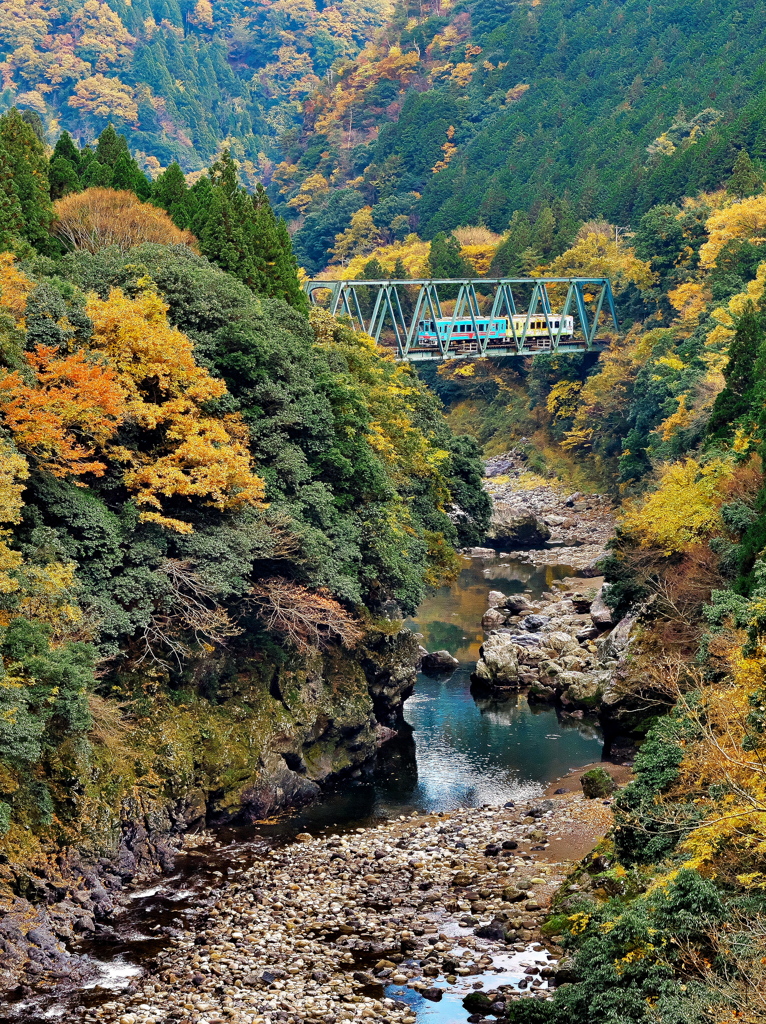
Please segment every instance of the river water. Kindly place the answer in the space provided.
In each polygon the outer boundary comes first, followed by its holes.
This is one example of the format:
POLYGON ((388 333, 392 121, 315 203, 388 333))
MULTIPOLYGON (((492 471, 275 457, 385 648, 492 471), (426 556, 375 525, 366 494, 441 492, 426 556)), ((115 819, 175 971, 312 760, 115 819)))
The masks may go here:
MULTIPOLYGON (((375 773, 317 803, 281 816, 274 822, 246 828, 221 830, 214 845, 182 855, 172 878, 132 894, 130 909, 118 923, 114 939, 100 939, 81 947, 94 967, 94 979, 88 990, 61 991, 0 1008, 0 1024, 70 1019, 81 1008, 105 1002, 144 971, 166 942, 165 935, 184 926, 206 888, 236 877, 268 844, 285 841, 299 832, 343 831, 414 811, 439 811, 532 797, 569 770, 600 759, 602 742, 596 722, 562 718, 548 705, 530 706, 523 694, 501 699, 471 693, 470 679, 483 637, 480 621, 491 589, 510 594, 527 591, 536 598, 557 580, 573 574, 567 566, 532 566, 505 554, 492 559, 463 559, 459 579, 426 599, 409 625, 429 650, 447 649, 461 662, 450 676, 435 678, 420 674, 414 694, 405 704, 406 729, 382 748, 375 773)), ((433 1005, 419 998, 418 1020, 430 1024, 466 1019, 448 999, 433 1005)))

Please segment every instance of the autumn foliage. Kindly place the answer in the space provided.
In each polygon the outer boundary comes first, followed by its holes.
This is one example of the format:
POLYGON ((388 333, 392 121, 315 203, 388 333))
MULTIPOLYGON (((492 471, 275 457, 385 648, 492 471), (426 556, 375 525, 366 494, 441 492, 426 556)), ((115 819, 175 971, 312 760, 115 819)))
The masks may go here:
POLYGON ((81 350, 61 357, 55 347, 38 345, 33 352, 25 354, 34 382, 29 384, 21 372, 0 373, 0 405, 5 423, 19 449, 41 468, 57 476, 91 474, 102 475, 107 465, 94 455, 112 438, 125 414, 124 393, 114 368, 97 359, 90 359, 81 350))
POLYGON ((56 220, 54 227, 57 234, 68 246, 94 252, 114 244, 124 251, 145 242, 195 246, 195 238, 190 232, 177 228, 167 213, 147 203, 141 202, 134 193, 103 188, 91 188, 81 193, 73 193, 61 199, 55 204, 56 220))
POLYGON ((263 497, 263 482, 252 473, 245 426, 237 416, 214 417, 204 412, 205 403, 225 397, 226 385, 196 363, 190 339, 167 322, 167 304, 148 287, 133 300, 114 288, 106 301, 91 295, 86 308, 94 326, 92 344, 95 350, 102 352, 116 369, 124 394, 126 422, 143 431, 144 441, 138 446, 116 445, 111 450, 112 458, 123 465, 125 484, 135 495, 144 521, 155 522, 182 532, 192 531, 188 523, 163 513, 166 500, 172 498, 200 499, 221 510, 259 503, 263 497))

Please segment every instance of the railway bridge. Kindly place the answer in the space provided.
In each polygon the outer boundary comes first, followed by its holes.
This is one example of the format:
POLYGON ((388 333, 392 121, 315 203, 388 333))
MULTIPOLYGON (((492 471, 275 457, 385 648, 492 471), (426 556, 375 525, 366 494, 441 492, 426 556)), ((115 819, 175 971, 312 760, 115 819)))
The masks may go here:
POLYGON ((304 288, 311 304, 325 307, 334 315, 346 315, 354 328, 369 333, 377 342, 395 348, 397 359, 412 361, 434 361, 457 358, 498 357, 527 357, 543 352, 587 352, 603 350, 612 338, 598 332, 619 332, 611 282, 606 278, 494 278, 450 279, 306 281, 304 288))

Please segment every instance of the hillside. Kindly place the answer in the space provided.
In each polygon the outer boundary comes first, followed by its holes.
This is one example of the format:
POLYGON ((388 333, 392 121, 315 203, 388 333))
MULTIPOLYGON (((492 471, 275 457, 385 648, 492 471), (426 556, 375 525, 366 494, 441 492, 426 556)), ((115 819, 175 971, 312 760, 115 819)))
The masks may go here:
POLYGON ((327 237, 346 229, 355 210, 370 205, 375 225, 395 238, 415 229, 424 239, 461 225, 482 223, 494 231, 505 231, 514 210, 532 211, 542 203, 567 198, 581 217, 604 216, 619 224, 631 224, 651 206, 715 187, 730 173, 738 149, 745 147, 756 157, 764 153, 763 117, 764 90, 760 43, 766 24, 766 14, 758 3, 727 0, 691 6, 681 0, 651 4, 628 2, 596 8, 559 0, 528 4, 494 1, 407 8, 400 5, 388 26, 332 84, 325 83, 304 107, 303 133, 286 147, 286 159, 275 168, 272 196, 285 204, 281 212, 306 216, 294 242, 300 260, 314 272, 323 264, 327 237))
POLYGON ((14 104, 38 112, 54 140, 63 127, 80 141, 92 141, 110 121, 126 132, 132 149, 146 168, 156 169, 177 159, 187 172, 204 169, 226 143, 242 162, 243 175, 251 182, 269 175, 277 138, 298 123, 302 103, 336 62, 352 59, 390 10, 387 0, 342 0, 331 7, 308 0, 214 4, 207 0, 82 0, 59 5, 51 0, 4 0, 0 5, 0 70, 3 76, 0 113, 14 104))

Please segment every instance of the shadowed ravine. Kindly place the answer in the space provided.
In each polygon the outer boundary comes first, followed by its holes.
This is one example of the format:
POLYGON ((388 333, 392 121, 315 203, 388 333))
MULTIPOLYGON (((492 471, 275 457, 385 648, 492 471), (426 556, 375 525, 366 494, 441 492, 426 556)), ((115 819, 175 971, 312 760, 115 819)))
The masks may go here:
MULTIPOLYGON (((65 981, 51 996, 23 1000, 0 1011, 0 1022, 64 1019, 109 1000, 145 972, 152 972, 154 959, 167 943, 167 938, 182 931, 223 890, 270 847, 288 842, 298 833, 342 832, 415 811, 434 812, 535 797, 549 783, 573 768, 599 759, 602 741, 596 722, 562 718, 549 706, 530 707, 523 695, 511 695, 506 701, 471 695, 470 676, 483 635, 480 622, 490 588, 512 594, 526 589, 537 596, 569 572, 567 567, 533 567, 506 555, 494 561, 464 559, 459 580, 428 598, 408 625, 423 636, 422 644, 431 650, 447 647, 461 662, 452 675, 436 679, 420 674, 414 696, 404 706, 408 729, 382 748, 374 775, 318 802, 254 827, 219 829, 213 841, 180 856, 173 875, 132 893, 127 910, 114 923, 114 935, 78 946, 93 962, 94 976, 89 989, 67 992, 65 981)), ((418 1018, 433 1024, 450 1021, 464 1012, 450 997, 435 1005, 407 990, 403 995, 417 1003, 418 1018)), ((493 975, 493 983, 503 983, 501 975, 493 975)))

